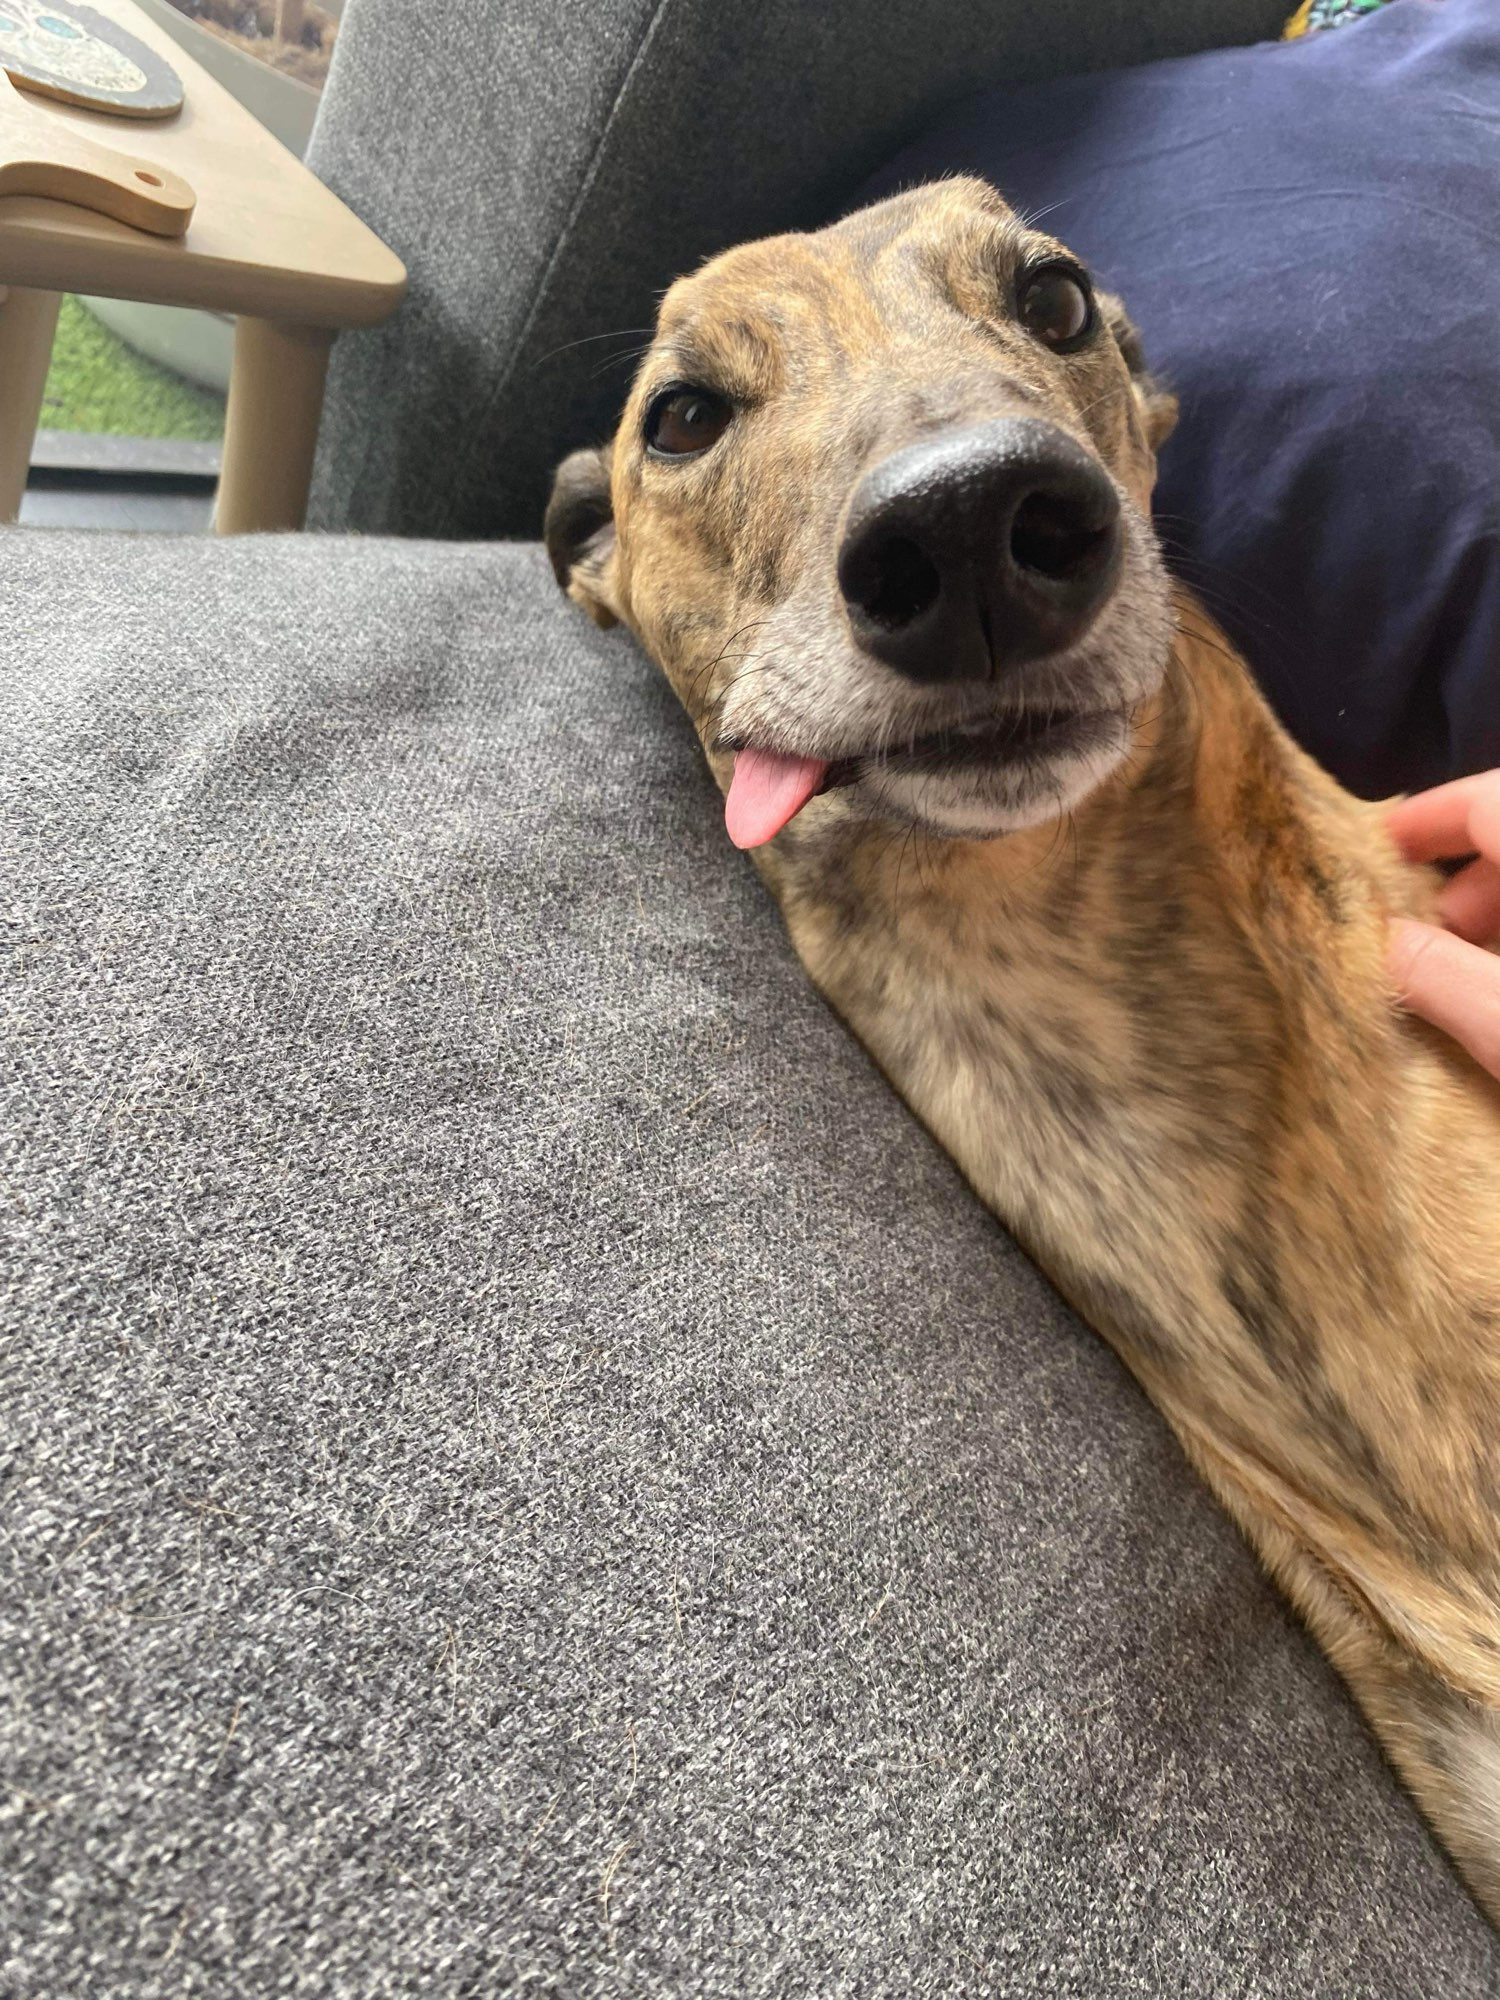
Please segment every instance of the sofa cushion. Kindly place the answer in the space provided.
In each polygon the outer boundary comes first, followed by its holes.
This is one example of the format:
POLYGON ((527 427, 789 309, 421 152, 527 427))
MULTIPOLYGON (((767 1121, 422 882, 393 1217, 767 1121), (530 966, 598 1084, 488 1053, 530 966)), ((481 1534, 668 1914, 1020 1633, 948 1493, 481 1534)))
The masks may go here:
POLYGON ((1157 516, 1169 552, 1251 660, 1280 715, 1303 744, 1355 791, 1375 797, 1500 763, 1500 281, 1495 219, 1500 209, 1500 12, 1492 0, 1404 0, 1335 33, 992 93, 939 120, 865 189, 870 197, 948 171, 979 171, 1082 256, 1125 298, 1150 358, 1182 396, 1181 423, 1162 454, 1157 516))
POLYGON ((404 2000, 414 1994, 1119 1996, 1493 1994, 1500 1954, 1326 1669, 1130 1382, 981 1209, 803 981, 757 877, 727 846, 711 785, 671 697, 626 639, 599 635, 558 598, 540 550, 274 538, 219 542, 2 536, 0 856, 7 941, 0 1270, 5 1455, 0 1544, 1 1991, 22 2000, 257 1994, 404 2000))

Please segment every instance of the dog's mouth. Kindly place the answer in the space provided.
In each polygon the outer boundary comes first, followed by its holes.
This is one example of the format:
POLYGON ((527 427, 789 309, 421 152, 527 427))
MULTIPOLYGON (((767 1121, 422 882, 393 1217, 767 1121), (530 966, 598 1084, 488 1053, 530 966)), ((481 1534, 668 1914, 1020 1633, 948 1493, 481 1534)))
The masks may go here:
POLYGON ((725 818, 732 841, 743 849, 771 841, 816 795, 848 785, 873 772, 922 778, 965 777, 1088 752, 1119 727, 1119 713, 1112 709, 1088 710, 1051 705, 1022 709, 977 725, 938 731, 899 745, 825 759, 748 746, 738 748, 725 818))

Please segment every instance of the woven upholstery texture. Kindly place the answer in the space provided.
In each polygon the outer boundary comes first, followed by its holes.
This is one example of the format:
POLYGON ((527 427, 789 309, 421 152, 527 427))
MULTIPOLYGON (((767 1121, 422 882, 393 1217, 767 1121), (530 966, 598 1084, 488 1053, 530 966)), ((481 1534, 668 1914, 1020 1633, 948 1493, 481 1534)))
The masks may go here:
POLYGON ((0 1120, 0 1991, 10 2000, 463 1995, 974 1996, 1477 2000, 1498 1990, 1500 1954, 1325 1667, 1128 1379, 984 1212, 805 983, 664 685, 621 635, 600 636, 558 597, 540 551, 320 538, 194 541, 0 534, 0 859, 6 932, 0 1120))

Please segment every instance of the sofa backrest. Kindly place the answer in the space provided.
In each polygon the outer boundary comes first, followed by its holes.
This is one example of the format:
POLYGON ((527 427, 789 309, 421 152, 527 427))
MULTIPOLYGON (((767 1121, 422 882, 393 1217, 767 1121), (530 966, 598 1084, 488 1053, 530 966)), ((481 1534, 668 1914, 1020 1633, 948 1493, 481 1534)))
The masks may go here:
POLYGON ((335 355, 313 510, 315 525, 452 537, 537 534, 552 466, 574 445, 607 435, 660 292, 677 274, 738 239, 824 220, 926 114, 989 83, 1119 65, 1277 33, 1289 0, 1141 0, 1129 7, 1074 0, 768 0, 735 8, 716 0, 421 0, 349 0, 310 163, 406 260, 413 280, 408 303, 385 328, 341 339, 335 355))

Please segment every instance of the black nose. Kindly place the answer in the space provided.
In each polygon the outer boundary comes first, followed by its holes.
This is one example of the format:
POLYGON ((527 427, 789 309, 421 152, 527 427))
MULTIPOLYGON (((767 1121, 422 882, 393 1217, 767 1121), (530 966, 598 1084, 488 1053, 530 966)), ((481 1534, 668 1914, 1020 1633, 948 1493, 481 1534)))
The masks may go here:
POLYGON ((1113 485, 1091 454, 1045 420, 1007 419, 937 437, 899 451, 872 468, 857 488, 849 508, 837 573, 854 632, 865 649, 908 678, 926 681, 986 679, 1014 666, 1064 649, 1079 639, 1113 588, 1120 561, 1119 503, 1113 485))

